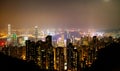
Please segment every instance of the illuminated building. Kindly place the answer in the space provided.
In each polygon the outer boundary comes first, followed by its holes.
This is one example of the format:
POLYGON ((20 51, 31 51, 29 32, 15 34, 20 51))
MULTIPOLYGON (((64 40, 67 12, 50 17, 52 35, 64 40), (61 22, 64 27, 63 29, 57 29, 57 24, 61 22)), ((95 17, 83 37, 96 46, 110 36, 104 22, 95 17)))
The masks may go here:
POLYGON ((78 63, 79 61, 78 56, 78 52, 76 47, 74 47, 73 52, 73 62, 72 60, 73 64, 73 71, 78 71, 78 63))
POLYGON ((73 50, 74 46, 73 48, 72 43, 70 46, 70 43, 67 47, 67 57, 68 55, 67 60, 67 64, 68 70, 72 70, 72 66, 73 64, 72 63, 73 59, 72 61, 73 57, 73 50))
POLYGON ((72 45, 72 43, 69 43, 68 47, 67 45, 67 62, 68 70, 75 71, 79 70, 78 69, 78 61, 79 63, 78 59, 79 61, 78 57, 78 53, 77 48, 72 45))
POLYGON ((64 71, 64 61, 65 63, 64 58, 64 48, 62 47, 59 47, 55 48, 55 55, 56 59, 55 57, 56 61, 55 63, 56 67, 56 70, 59 71, 64 71))
POLYGON ((8 24, 8 36, 12 35, 11 34, 11 24, 8 24))
POLYGON ((66 40, 64 40, 64 35, 62 33, 61 37, 57 40, 57 47, 65 47, 66 45, 66 40))
POLYGON ((38 26, 35 26, 35 34, 34 32, 35 36, 35 42, 39 41, 38 40, 38 26))
POLYGON ((43 42, 40 40, 36 42, 36 63, 41 67, 39 68, 43 68, 42 65, 43 65, 42 62, 42 56, 43 58, 42 53, 44 50, 42 50, 42 48, 43 42))
POLYGON ((48 35, 46 38, 46 58, 48 69, 49 70, 54 70, 54 55, 52 43, 52 36, 48 35))
POLYGON ((25 46, 25 41, 29 39, 28 38, 27 36, 22 36, 18 37, 18 46, 25 46))
POLYGON ((36 62, 34 63, 37 63, 40 67, 40 68, 49 70, 53 71, 54 69, 54 55, 52 43, 52 36, 48 36, 47 35, 46 40, 45 42, 39 41, 35 42, 37 43, 33 42, 32 42, 29 40, 26 41, 26 59, 27 61, 31 61, 32 60, 36 62))
POLYGON ((28 40, 26 42, 26 59, 27 61, 31 61, 31 60, 35 61, 36 53, 35 55, 36 50, 35 49, 35 42, 28 40))
POLYGON ((47 35, 46 40, 45 42, 39 41, 36 43, 36 62, 40 67, 40 68, 49 70, 53 71, 54 69, 54 55, 52 43, 52 36, 48 36, 47 35))
POLYGON ((12 36, 12 44, 13 46, 17 46, 18 41, 17 43, 17 37, 16 33, 13 33, 12 36))
POLYGON ((42 58, 41 56, 42 64, 42 69, 46 69, 46 59, 45 50, 44 49, 40 50, 42 51, 41 54, 42 58))
POLYGON ((98 49, 98 40, 97 36, 93 36, 93 55, 94 53, 93 58, 96 59, 96 57, 98 49))
POLYGON ((8 47, 9 46, 11 42, 11 26, 12 25, 8 24, 8 32, 7 43, 8 47))

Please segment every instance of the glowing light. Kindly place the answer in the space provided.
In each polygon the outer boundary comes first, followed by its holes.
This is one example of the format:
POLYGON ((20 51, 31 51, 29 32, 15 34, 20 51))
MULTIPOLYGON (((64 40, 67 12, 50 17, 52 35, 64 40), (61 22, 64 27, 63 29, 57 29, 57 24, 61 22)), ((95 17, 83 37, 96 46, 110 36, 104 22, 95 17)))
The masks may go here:
POLYGON ((104 33, 100 32, 98 32, 97 35, 99 36, 103 36, 104 33))
POLYGON ((20 57, 24 60, 26 60, 26 56, 24 54, 20 57))
POLYGON ((64 70, 67 70, 67 63, 64 63, 64 70))
POLYGON ((28 40, 28 39, 27 35, 25 38, 24 36, 24 40, 28 40))
POLYGON ((0 41, 0 46, 4 46, 5 45, 5 41, 0 41))
POLYGON ((35 26, 35 28, 38 28, 38 26, 35 26))
POLYGON ((64 70, 67 70, 67 66, 64 66, 64 70))
POLYGON ((57 41, 57 45, 62 47, 66 46, 66 40, 63 39, 65 38, 59 37, 57 41))
POLYGON ((73 49, 78 49, 76 47, 73 49))

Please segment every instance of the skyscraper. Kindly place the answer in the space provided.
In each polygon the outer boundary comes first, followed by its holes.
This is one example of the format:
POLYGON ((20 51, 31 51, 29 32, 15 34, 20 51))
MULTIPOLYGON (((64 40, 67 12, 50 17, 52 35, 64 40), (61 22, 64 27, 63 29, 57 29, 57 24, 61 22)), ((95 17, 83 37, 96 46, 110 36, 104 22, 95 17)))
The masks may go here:
POLYGON ((8 24, 8 36, 12 35, 11 34, 11 24, 8 24))
POLYGON ((35 46, 35 42, 28 40, 26 42, 26 60, 29 61, 35 61, 36 53, 35 46))
POLYGON ((46 38, 46 58, 47 62, 48 70, 54 70, 54 55, 52 43, 52 36, 48 35, 46 38))
POLYGON ((68 47, 67 45, 67 64, 68 70, 75 71, 79 70, 78 69, 78 59, 79 61, 78 57, 78 53, 77 48, 72 45, 72 43, 69 43, 68 47))
POLYGON ((51 37, 50 35, 46 37, 46 41, 44 42, 40 40, 36 42, 35 42, 28 40, 26 42, 26 57, 27 61, 31 61, 32 60, 33 61, 40 66, 41 69, 46 69, 52 71, 54 70, 54 55, 52 43, 52 35, 51 37))
POLYGON ((56 63, 55 61, 56 65, 56 70, 59 71, 64 71, 64 61, 65 63, 64 58, 64 48, 62 47, 58 47, 54 49, 56 50, 55 51, 56 63))
POLYGON ((36 48, 36 62, 38 66, 40 66, 41 69, 42 67, 42 50, 43 52, 42 47, 43 43, 40 39, 39 41, 37 41, 35 46, 36 48))
POLYGON ((35 42, 39 41, 38 40, 38 26, 35 26, 35 42))
POLYGON ((11 42, 11 24, 8 24, 8 33, 7 42, 7 46, 9 46, 11 42))
POLYGON ((44 69, 45 69, 53 71, 54 69, 54 55, 52 43, 52 36, 48 35, 46 38, 46 41, 45 42, 39 41, 37 43, 39 42, 39 44, 37 44, 37 50, 36 48, 37 54, 36 52, 37 56, 37 62, 43 70, 44 69), (39 63, 39 61, 40 61, 40 62, 39 63))
POLYGON ((73 63, 72 65, 73 59, 73 53, 74 45, 73 47, 72 43, 69 43, 68 47, 67 45, 67 57, 68 55, 67 60, 67 64, 68 70, 72 70, 72 67, 73 63))

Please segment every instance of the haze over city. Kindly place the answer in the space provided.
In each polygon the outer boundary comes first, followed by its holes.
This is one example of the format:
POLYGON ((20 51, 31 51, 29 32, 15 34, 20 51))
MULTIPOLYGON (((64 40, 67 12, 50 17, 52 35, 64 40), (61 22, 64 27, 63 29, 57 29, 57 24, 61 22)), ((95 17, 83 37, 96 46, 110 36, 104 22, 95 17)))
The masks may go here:
POLYGON ((17 70, 24 71, 120 71, 120 54, 120 19, 120 0, 0 0, 0 70, 7 71, 19 71, 17 70))
POLYGON ((120 25, 120 19, 119 21, 120 15, 120 1, 118 0, 78 0, 74 1, 76 0, 70 1, 72 0, 60 1, 47 1, 39 0, 41 1, 35 0, 0 0, 0 29, 5 30, 7 30, 7 25, 10 24, 11 24, 13 29, 21 29, 32 28, 37 25, 40 28, 49 28, 47 29, 54 28, 73 28, 88 29, 90 28, 99 30, 114 29, 118 29, 120 28, 119 23, 120 25))

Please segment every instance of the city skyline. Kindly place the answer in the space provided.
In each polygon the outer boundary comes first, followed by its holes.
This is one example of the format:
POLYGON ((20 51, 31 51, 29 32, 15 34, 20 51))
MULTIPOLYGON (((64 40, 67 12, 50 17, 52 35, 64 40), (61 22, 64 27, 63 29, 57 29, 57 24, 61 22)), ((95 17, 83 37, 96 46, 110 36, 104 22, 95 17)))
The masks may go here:
POLYGON ((1 58, 0 61, 1 70, 8 71, 8 70, 12 71, 23 70, 29 69, 26 71, 81 71, 116 71, 116 70, 120 71, 120 61, 119 57, 120 43, 120 19, 119 21, 120 15, 120 0, 0 0, 0 54, 1 58))
POLYGON ((5 30, 8 24, 11 24, 13 29, 27 29, 36 26, 36 25, 40 27, 38 28, 47 28, 45 29, 54 28, 72 28, 89 29, 98 29, 102 30, 107 29, 118 29, 120 26, 119 27, 120 22, 119 20, 120 16, 119 11, 120 13, 120 1, 118 0, 90 0, 92 1, 87 0, 71 1, 65 0, 67 1, 47 1, 29 0, 17 0, 19 1, 13 0, 12 1, 6 0, 1 0, 0 3, 0 10, 1 8, 0 15, 0 28, 1 30, 5 30))

